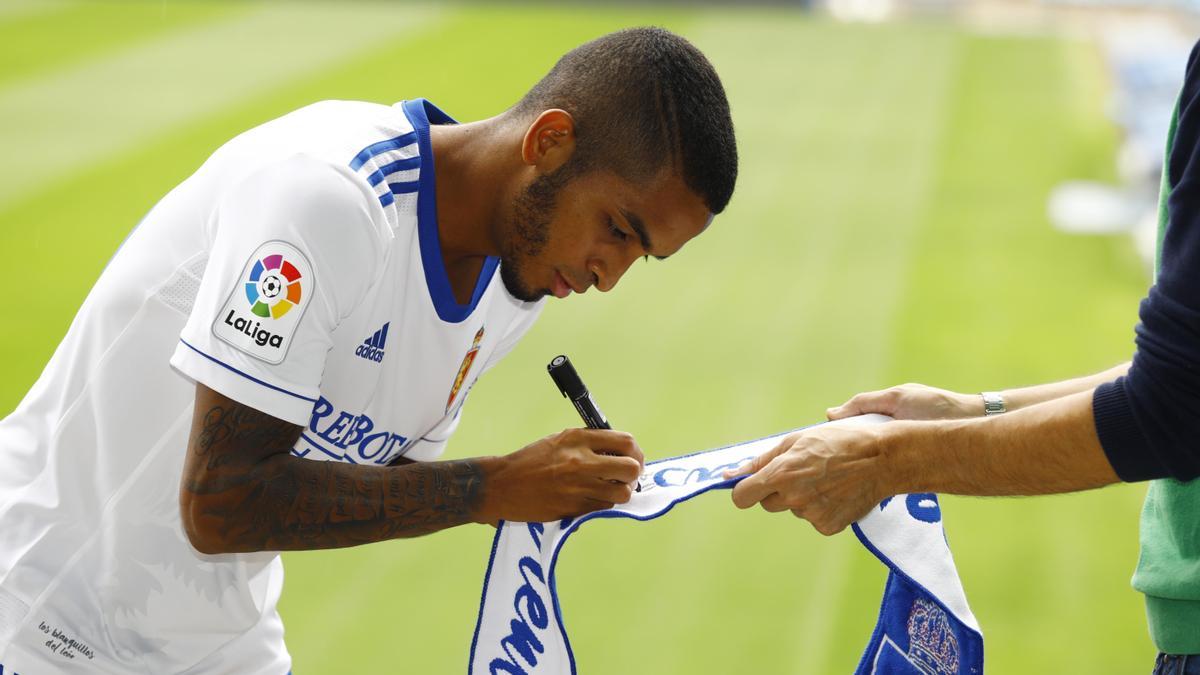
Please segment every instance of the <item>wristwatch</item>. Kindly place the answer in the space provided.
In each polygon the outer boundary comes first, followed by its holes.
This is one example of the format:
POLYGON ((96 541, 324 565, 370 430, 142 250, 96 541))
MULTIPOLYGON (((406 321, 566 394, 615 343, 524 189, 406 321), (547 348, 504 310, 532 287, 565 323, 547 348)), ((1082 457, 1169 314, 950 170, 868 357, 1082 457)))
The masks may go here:
POLYGON ((981 395, 984 405, 984 412, 985 416, 993 416, 1006 412, 1006 405, 1004 400, 1000 393, 996 392, 982 392, 981 395))

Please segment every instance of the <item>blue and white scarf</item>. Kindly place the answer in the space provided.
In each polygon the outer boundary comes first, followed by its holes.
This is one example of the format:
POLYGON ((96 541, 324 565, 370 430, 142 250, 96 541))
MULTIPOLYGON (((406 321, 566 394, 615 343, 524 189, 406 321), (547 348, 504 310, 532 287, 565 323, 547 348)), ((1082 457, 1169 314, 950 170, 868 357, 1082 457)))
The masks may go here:
MULTIPOLYGON (((642 488, 629 503, 572 519, 546 523, 502 522, 497 532, 484 581, 480 610, 470 655, 468 675, 576 675, 577 666, 564 625, 556 589, 556 562, 566 539, 586 522, 598 518, 625 518, 642 521, 658 518, 680 503, 714 489, 730 489, 739 479, 724 480, 723 471, 740 466, 775 446, 786 433, 750 442, 650 463, 642 477, 642 488)), ((908 494, 887 499, 851 527, 863 545, 890 569, 877 624, 855 673, 861 675, 878 673, 928 675, 977 675, 983 672, 983 642, 980 628, 967 603, 942 527, 940 506, 935 494, 908 494)), ((871 415, 840 423, 867 424, 889 421, 885 416, 871 415)))

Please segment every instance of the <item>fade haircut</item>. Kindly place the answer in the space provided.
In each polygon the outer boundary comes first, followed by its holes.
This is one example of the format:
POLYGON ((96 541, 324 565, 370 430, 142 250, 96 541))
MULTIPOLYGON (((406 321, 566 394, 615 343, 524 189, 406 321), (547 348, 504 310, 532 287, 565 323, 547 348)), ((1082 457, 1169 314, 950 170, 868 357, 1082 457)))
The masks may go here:
POLYGON ((723 212, 734 190, 737 172, 737 151, 729 106, 719 77, 706 57, 687 40, 666 30, 652 27, 625 29, 593 40, 568 52, 509 112, 522 119, 556 107, 570 113, 575 120, 576 147, 570 161, 561 169, 560 182, 596 169, 606 169, 635 184, 642 184, 667 167, 679 174, 688 188, 701 197, 712 214, 723 212))

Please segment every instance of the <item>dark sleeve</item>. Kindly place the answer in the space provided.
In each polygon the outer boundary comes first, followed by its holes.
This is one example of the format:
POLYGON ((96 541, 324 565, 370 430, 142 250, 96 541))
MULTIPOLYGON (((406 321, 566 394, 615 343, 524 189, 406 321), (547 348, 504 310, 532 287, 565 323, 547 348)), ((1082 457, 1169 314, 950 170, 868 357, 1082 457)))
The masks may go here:
POLYGON ((1135 341, 1137 348, 1127 375, 1097 388, 1093 398, 1093 411, 1100 442, 1117 475, 1126 482, 1168 477, 1186 481, 1200 476, 1200 66, 1200 42, 1191 53, 1179 103, 1177 127, 1164 170, 1170 190, 1166 204, 1168 221, 1156 282, 1140 305, 1135 341))

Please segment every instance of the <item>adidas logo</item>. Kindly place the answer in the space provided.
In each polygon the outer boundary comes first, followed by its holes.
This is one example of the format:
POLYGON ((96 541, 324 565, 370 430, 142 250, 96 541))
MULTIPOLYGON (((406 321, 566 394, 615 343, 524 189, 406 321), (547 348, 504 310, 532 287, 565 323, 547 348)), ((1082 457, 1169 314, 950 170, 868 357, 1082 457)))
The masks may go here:
POLYGON ((364 340, 363 344, 359 345, 355 352, 357 356, 376 363, 381 362, 384 356, 384 349, 390 322, 385 324, 370 337, 364 340))

